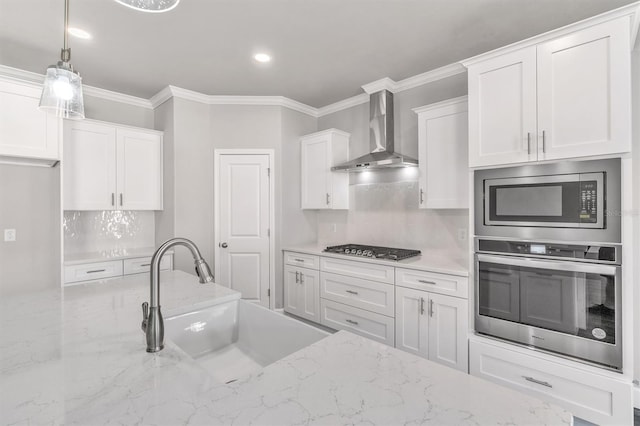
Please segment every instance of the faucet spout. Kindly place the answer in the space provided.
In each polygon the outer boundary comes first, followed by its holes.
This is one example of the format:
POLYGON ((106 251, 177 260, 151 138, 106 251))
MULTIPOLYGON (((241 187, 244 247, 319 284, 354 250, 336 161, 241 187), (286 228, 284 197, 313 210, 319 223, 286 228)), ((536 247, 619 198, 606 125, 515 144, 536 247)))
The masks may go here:
POLYGON ((172 247, 179 245, 187 247, 190 251, 194 259, 196 273, 199 277, 200 283, 206 283, 213 282, 214 278, 208 265, 202 257, 198 248, 192 241, 184 238, 174 238, 164 242, 155 252, 151 260, 150 279, 150 303, 143 303, 143 319, 142 328, 146 335, 147 348, 146 352, 157 352, 163 349, 164 345, 164 325, 160 307, 159 296, 160 288, 160 263, 163 255, 172 247))

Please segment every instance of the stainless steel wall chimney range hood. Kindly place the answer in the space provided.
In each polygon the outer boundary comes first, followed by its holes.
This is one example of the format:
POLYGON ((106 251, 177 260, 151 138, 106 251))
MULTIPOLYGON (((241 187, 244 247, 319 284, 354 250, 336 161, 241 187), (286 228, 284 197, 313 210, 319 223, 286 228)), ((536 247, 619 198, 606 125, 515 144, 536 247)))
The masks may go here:
POLYGON ((348 172, 387 168, 417 166, 418 162, 416 159, 394 152, 394 123, 393 94, 387 90, 382 90, 370 95, 370 143, 371 151, 370 153, 347 162, 338 166, 332 167, 331 171, 344 171, 348 172))

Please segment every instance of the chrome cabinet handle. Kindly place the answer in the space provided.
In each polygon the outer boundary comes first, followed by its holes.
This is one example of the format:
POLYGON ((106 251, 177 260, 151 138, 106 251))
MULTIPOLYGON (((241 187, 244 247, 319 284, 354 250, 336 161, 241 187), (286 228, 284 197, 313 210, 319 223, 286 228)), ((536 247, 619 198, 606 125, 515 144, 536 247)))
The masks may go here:
POLYGON ((358 323, 359 322, 355 321, 349 319, 344 320, 349 323, 354 325, 358 325, 358 323))
POLYGON ((544 129, 542 132, 542 152, 545 153, 546 151, 546 132, 544 129))
POLYGON ((436 285, 436 283, 432 281, 422 280, 418 280, 418 282, 425 284, 432 285, 436 285))
POLYGON ((526 376, 522 376, 524 379, 530 382, 540 385, 550 388, 553 388, 553 386, 549 383, 545 381, 538 380, 532 377, 526 376))
POLYGON ((87 274, 96 273, 104 272, 107 270, 105 269, 101 269, 97 270, 91 270, 86 272, 87 274))
POLYGON ((123 206, 123 193, 120 193, 120 206, 123 206))
POLYGON ((424 201, 424 191, 421 187, 420 191, 419 204, 422 205, 424 201))
POLYGON ((296 283, 299 283, 299 272, 296 271, 295 273, 296 275, 296 283))
POLYGON ((330 203, 330 196, 328 192, 326 195, 326 204, 329 205, 330 203))
POLYGON ((294 261, 299 262, 304 262, 304 261, 303 259, 295 258, 294 261))
POLYGON ((115 193, 112 193, 111 196, 111 205, 114 206, 115 206, 115 193))
POLYGON ((354 295, 358 295, 358 292, 350 290, 346 290, 346 292, 354 295))
POLYGON ((527 132, 527 151, 529 156, 531 153, 531 140, 530 136, 531 136, 530 132, 527 132))
POLYGON ((148 263, 147 264, 143 264, 139 265, 142 267, 146 267, 151 265, 148 263))
POLYGON ((304 275, 301 271, 300 273, 300 283, 303 284, 304 284, 304 275))
POLYGON ((425 312, 424 307, 425 300, 422 296, 420 299, 420 314, 423 315, 424 315, 425 312))
POLYGON ((430 302, 429 309, 429 316, 432 317, 433 317, 434 310, 433 307, 433 299, 430 299, 429 304, 430 302))

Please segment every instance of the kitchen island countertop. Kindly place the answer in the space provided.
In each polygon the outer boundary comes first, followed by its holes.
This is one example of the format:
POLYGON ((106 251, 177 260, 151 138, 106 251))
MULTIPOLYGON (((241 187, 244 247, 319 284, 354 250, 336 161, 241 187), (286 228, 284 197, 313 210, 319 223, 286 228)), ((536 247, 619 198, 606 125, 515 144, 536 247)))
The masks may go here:
MULTIPOLYGON (((571 414, 556 406, 343 331, 330 336, 254 373, 229 384, 217 383, 202 367, 169 341, 161 352, 152 355, 145 352, 144 336, 140 329, 141 315, 140 304, 148 299, 148 277, 137 275, 109 281, 6 297, 0 300, 0 424, 238 424, 286 425, 291 424, 505 424, 571 424, 571 414)), ((161 300, 165 317, 236 298, 238 294, 222 286, 199 284, 196 277, 177 271, 162 273, 161 300)))

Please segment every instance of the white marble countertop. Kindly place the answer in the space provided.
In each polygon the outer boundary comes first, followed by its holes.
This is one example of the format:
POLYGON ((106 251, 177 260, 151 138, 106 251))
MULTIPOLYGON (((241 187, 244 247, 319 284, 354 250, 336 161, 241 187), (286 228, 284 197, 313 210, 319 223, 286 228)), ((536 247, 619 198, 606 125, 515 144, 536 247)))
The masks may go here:
POLYGON ((455 254, 441 250, 421 249, 421 255, 403 260, 398 261, 394 261, 379 259, 370 259, 365 257, 353 256, 324 252, 326 245, 313 245, 294 246, 284 247, 282 250, 323 256, 363 262, 379 264, 402 268, 413 269, 431 272, 467 277, 469 275, 467 259, 455 254))
MULTIPOLYGON (((142 247, 138 248, 126 248, 83 253, 65 254, 64 259, 64 266, 97 262, 143 257, 151 257, 154 253, 157 247, 142 247)), ((173 250, 169 250, 164 254, 173 254, 173 250)))
MULTIPOLYGON (((140 329, 140 304, 149 298, 147 277, 131 276, 103 283, 79 285, 58 290, 0 299, 0 424, 189 424, 282 425, 305 424, 376 424, 380 425, 413 424, 483 425, 488 424, 571 425, 571 415, 564 410, 539 400, 349 333, 341 331, 274 363, 260 371, 230 384, 216 383, 203 368, 167 340, 165 350, 155 354, 145 353, 144 336, 140 329)), ((238 294, 222 286, 198 284, 196 277, 177 271, 162 273, 161 300, 165 317, 219 301, 237 298, 238 294)))

